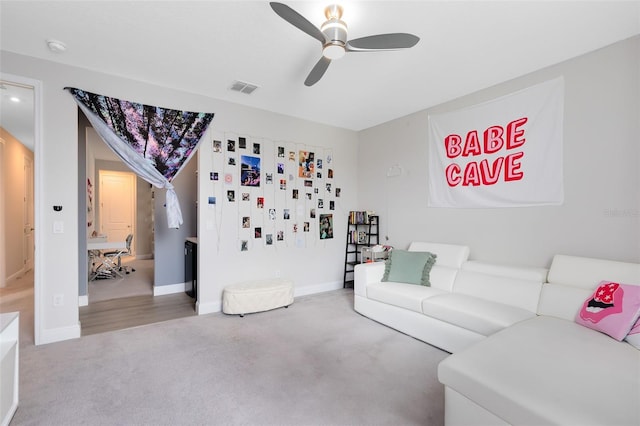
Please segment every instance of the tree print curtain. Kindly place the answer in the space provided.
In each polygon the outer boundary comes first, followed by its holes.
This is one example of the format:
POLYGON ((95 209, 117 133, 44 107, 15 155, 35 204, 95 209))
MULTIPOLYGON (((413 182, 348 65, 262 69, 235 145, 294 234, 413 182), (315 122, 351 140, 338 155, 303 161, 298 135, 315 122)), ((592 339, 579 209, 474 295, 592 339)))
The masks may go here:
POLYGON ((156 187, 166 189, 166 203, 168 224, 169 228, 179 228, 183 221, 178 199, 171 182, 196 151, 197 146, 213 118, 214 113, 205 113, 181 111, 140 104, 108 97, 73 88, 66 88, 72 95, 97 132, 118 157, 139 176, 156 187))

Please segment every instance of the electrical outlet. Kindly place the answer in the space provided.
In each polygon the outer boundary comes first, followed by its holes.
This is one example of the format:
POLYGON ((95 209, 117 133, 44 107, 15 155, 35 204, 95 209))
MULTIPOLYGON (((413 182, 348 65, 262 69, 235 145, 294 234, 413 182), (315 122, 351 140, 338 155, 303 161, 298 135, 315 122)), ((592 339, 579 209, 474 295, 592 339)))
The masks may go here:
POLYGON ((64 303, 64 295, 62 294, 55 294, 53 298, 53 305, 57 307, 58 306, 62 306, 64 303))

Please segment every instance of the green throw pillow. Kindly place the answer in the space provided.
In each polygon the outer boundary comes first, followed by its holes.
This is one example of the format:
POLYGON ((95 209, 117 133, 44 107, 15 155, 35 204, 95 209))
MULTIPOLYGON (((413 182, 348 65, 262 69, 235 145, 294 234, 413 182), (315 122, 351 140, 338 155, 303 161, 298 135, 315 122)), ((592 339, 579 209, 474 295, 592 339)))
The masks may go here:
POLYGON ((393 249, 390 253, 385 265, 385 270, 382 281, 389 281, 430 286, 429 277, 430 271, 436 260, 436 255, 429 252, 422 252, 401 250, 393 249))

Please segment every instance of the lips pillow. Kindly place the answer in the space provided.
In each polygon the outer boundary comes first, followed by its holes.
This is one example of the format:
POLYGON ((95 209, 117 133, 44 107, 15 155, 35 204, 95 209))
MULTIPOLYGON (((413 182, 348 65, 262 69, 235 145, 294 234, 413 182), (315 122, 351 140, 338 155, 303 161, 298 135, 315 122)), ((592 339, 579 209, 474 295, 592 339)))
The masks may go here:
POLYGON ((619 341, 625 338, 640 316, 640 286, 619 283, 608 281, 601 281, 597 289, 585 302, 574 320, 579 324, 604 333, 619 341))

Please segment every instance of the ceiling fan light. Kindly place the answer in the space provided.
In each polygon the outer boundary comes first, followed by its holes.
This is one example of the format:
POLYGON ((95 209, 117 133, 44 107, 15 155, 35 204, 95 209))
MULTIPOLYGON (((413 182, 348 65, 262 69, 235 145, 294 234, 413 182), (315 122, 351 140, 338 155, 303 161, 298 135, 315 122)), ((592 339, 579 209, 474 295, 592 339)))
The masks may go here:
POLYGON ((333 60, 342 58, 346 54, 345 49, 343 45, 337 44, 326 44, 323 49, 323 56, 329 59, 333 60))
POLYGON ((321 30, 324 35, 328 41, 332 42, 339 41, 346 44, 347 36, 347 28, 346 24, 342 21, 337 19, 332 19, 327 21, 321 26, 321 30))

